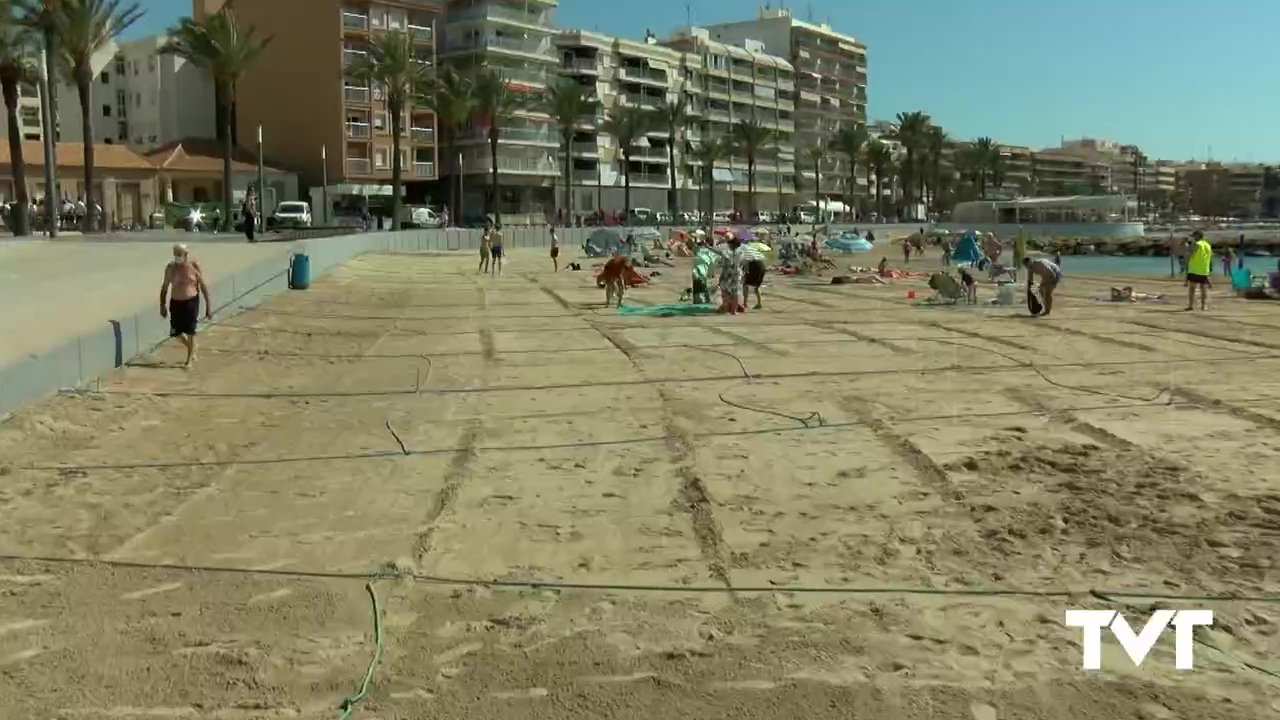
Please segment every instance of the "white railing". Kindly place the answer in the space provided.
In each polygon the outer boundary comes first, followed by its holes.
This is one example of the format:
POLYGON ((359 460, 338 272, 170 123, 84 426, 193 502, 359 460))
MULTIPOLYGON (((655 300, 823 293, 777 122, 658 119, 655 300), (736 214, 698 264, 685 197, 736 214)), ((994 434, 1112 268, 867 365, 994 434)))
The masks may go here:
POLYGON ((548 23, 545 14, 541 13, 526 12, 518 9, 504 7, 493 4, 489 4, 457 12, 449 11, 449 21, 484 19, 490 18, 510 21, 537 27, 547 27, 548 23))
POLYGON ((353 87, 344 87, 344 97, 346 102, 353 103, 368 104, 370 100, 370 90, 367 88, 353 87))
MULTIPOLYGON (((499 172, 512 172, 550 174, 556 174, 558 170, 555 163, 549 159, 521 158, 504 157, 500 156, 497 165, 499 172)), ((471 158, 463 163, 467 171, 476 172, 488 172, 491 168, 489 158, 471 158)))
POLYGON ((371 170, 371 164, 369 159, 353 158, 348 158, 346 162, 347 173, 353 175, 369 175, 371 170))
POLYGON ((370 125, 366 123, 354 123, 348 122, 346 125, 348 137, 355 138, 366 138, 370 137, 371 131, 370 125))
POLYGON ((411 138, 413 142, 423 144, 433 144, 435 141, 435 131, 431 128, 416 128, 411 128, 411 138))
POLYGON ((434 36, 432 27, 429 27, 411 24, 408 25, 408 31, 411 36, 418 40, 428 42, 432 41, 434 36))
POLYGON ((579 154, 594 155, 598 154, 598 144, 595 142, 574 142, 572 145, 572 154, 579 154))
POLYGON ((434 163, 430 162, 414 162, 412 168, 414 177, 434 177, 435 175, 434 163))
POLYGON ((552 46, 550 39, 544 40, 528 40, 504 37, 492 36, 483 38, 475 38, 449 44, 448 49, 453 50, 465 50, 490 48, 510 50, 529 54, 549 56, 552 46))
POLYGON ((369 29, 369 16, 348 10, 344 10, 342 14, 344 28, 366 31, 369 29))
POLYGON ((494 66, 508 82, 523 83, 528 83, 544 85, 547 83, 547 73, 535 70, 515 69, 507 68, 500 66, 494 66))
POLYGON ((343 63, 344 67, 349 67, 364 59, 367 55, 366 52, 347 49, 343 49, 343 63))
POLYGON ((590 58, 572 58, 569 62, 562 64, 564 69, 589 71, 590 72, 598 72, 598 61, 590 58))
POLYGON ((624 77, 629 79, 656 82, 666 84, 668 81, 667 72, 651 68, 643 68, 629 67, 623 66, 622 73, 624 77))
POLYGON ((510 127, 512 128, 500 128, 500 139, 516 141, 559 144, 560 140, 559 133, 551 128, 510 127))
POLYGON ((624 96, 625 104, 643 107, 655 107, 661 102, 661 98, 652 95, 648 95, 631 93, 627 93, 624 96))
POLYGON ((665 173, 642 173, 634 172, 630 174, 630 183, 633 185, 665 185, 669 184, 669 175, 665 173))

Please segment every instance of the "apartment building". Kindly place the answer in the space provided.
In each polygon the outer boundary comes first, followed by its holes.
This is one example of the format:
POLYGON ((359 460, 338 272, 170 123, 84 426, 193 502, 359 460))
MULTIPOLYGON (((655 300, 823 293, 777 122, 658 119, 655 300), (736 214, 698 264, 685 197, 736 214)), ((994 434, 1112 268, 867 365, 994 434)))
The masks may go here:
MULTIPOLYGON (((22 141, 36 141, 44 139, 41 118, 41 101, 38 86, 28 83, 20 83, 18 99, 18 119, 22 141)), ((0 122, 0 138, 8 139, 8 122, 0 122)))
MULTIPOLYGON (((556 0, 450 0, 446 9, 441 60, 465 72, 480 67, 499 70, 517 90, 531 92, 542 90, 561 62, 554 40, 557 31, 552 22, 556 0)), ((559 134, 550 117, 530 107, 501 119, 474 117, 459 143, 459 159, 463 175, 464 215, 475 216, 484 205, 492 163, 487 137, 490 122, 500 122, 500 139, 497 162, 498 178, 498 210, 505 216, 542 217, 545 209, 554 206, 554 185, 562 166, 557 160, 559 134)))
MULTIPOLYGON (((560 32, 555 41, 561 57, 560 74, 592 88, 601 105, 598 116, 584 119, 572 142, 574 196, 570 205, 578 214, 595 210, 620 211, 624 208, 624 175, 630 171, 632 207, 667 209, 670 183, 670 153, 668 128, 656 126, 633 148, 630 167, 613 137, 602 131, 605 118, 617 107, 639 107, 652 110, 685 94, 691 119, 700 119, 702 107, 695 68, 686 67, 686 54, 651 41, 619 38, 578 30, 560 32)), ((679 207, 689 209, 696 207, 696 178, 688 169, 688 143, 701 137, 696 124, 685 131, 675 150, 679 207)))
MULTIPOLYGON (((794 84, 786 88, 786 97, 793 99, 794 123, 797 128, 793 143, 798 147, 821 146, 842 127, 852 124, 865 126, 867 122, 866 105, 867 70, 866 47, 854 37, 834 31, 829 24, 805 22, 794 18, 786 8, 761 8, 756 19, 706 26, 713 40, 740 45, 749 39, 758 42, 762 52, 787 59, 794 74, 794 84)), ((850 175, 845 160, 834 156, 830 161, 831 172, 825 172, 821 192, 829 196, 836 196, 842 193, 842 182, 850 175)), ((804 171, 805 176, 812 180, 812 171, 804 171)), ((859 173, 859 183, 866 175, 859 173)))
POLYGON ((1227 163, 1211 162, 1185 163, 1179 167, 1175 193, 1180 197, 1182 204, 1195 214, 1211 217, 1235 216, 1240 217, 1256 217, 1263 214, 1264 181, 1267 176, 1267 166, 1254 163, 1227 163))
MULTIPOLYGON (((732 194, 732 208, 764 210, 786 209, 794 204, 796 188, 796 83, 794 70, 788 59, 766 53, 762 42, 747 38, 740 44, 731 44, 713 39, 709 28, 692 27, 681 30, 663 44, 684 54, 684 77, 677 80, 691 94, 698 122, 690 140, 694 144, 704 137, 734 137, 734 126, 741 122, 756 122, 773 132, 771 147, 763 150, 755 161, 755 198, 749 198, 748 159, 740 152, 729 158, 711 174, 717 185, 726 184, 732 194)), ((690 156, 686 161, 692 179, 704 177, 701 166, 690 156)), ((717 195, 717 205, 725 202, 717 195)))
MULTIPOLYGON (((236 119, 239 139, 255 138, 258 126, 263 127, 265 155, 278 165, 298 171, 307 185, 318 186, 327 178, 335 205, 345 196, 390 194, 393 145, 384 92, 355 79, 348 71, 358 59, 368 54, 371 42, 393 30, 412 36, 420 62, 435 64, 437 35, 443 7, 433 0, 272 0, 235 4, 239 21, 274 39, 242 79, 237 90, 236 119)), ((402 116, 400 147, 404 191, 410 200, 426 198, 427 183, 438 180, 436 117, 427 107, 411 103, 402 116)), ((194 0, 196 13, 216 11, 219 0, 194 0)))
MULTIPOLYGON (((211 138, 217 134, 214 86, 207 72, 179 57, 159 52, 168 40, 165 34, 124 43, 111 43, 94 55, 92 64, 95 74, 90 115, 90 130, 95 143, 126 144, 144 150, 189 138, 211 138)), ((83 123, 78 92, 74 86, 64 84, 59 87, 59 111, 64 138, 77 139, 83 137, 83 123)))

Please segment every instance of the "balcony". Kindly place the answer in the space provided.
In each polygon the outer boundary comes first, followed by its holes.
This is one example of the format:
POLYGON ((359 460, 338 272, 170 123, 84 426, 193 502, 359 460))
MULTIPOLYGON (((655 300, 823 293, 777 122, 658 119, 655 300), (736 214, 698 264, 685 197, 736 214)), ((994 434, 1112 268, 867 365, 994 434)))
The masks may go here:
POLYGON ((597 170, 589 170, 575 169, 572 174, 573 183, 584 184, 595 184, 601 179, 597 170))
POLYGON ((369 88, 353 87, 348 86, 344 88, 344 98, 346 103, 353 104, 369 104, 370 100, 370 92, 369 88))
POLYGON ((665 186, 669 185, 669 175, 666 173, 652 173, 630 172, 630 183, 633 185, 652 185, 665 186))
POLYGON ((641 107, 655 108, 665 99, 655 95, 648 95, 628 93, 622 96, 626 105, 641 107))
POLYGON ((432 27, 410 23, 407 27, 408 33, 417 41, 431 43, 434 39, 434 32, 432 27))
POLYGON ((431 128, 412 127, 410 130, 410 136, 413 143, 420 144, 435 144, 435 130, 431 128))
POLYGON ((344 48, 343 53, 343 68, 349 68, 358 63, 363 61, 367 56, 367 52, 363 51, 344 48))
POLYGON ((358 123, 348 122, 346 125, 346 133, 348 138, 363 139, 368 139, 371 135, 371 128, 369 123, 358 123))
POLYGON ((466 39, 448 44, 447 50, 451 52, 493 49, 516 52, 546 57, 550 57, 553 48, 550 38, 543 40, 533 40, 499 36, 489 36, 491 37, 466 39))
POLYGON ((366 176, 371 173, 371 163, 369 159, 365 158, 350 158, 346 160, 346 171, 348 175, 366 176))
MULTIPOLYGON (((559 170, 550 158, 529 158, 505 157, 499 156, 498 161, 498 172, 552 175, 558 174, 559 170)), ((469 172, 490 172, 491 168, 489 158, 472 157, 464 161, 464 171, 469 172)))
POLYGON ((367 32, 370 26, 369 15, 345 8, 342 12, 342 20, 344 29, 350 30, 367 32))
POLYGON ((500 129, 500 140, 505 141, 559 145, 560 139, 558 131, 550 126, 543 127, 513 127, 500 129))
POLYGON ((412 165, 412 172, 414 177, 425 178, 435 177, 435 170, 433 162, 414 162, 412 165))
POLYGON ((460 20, 480 20, 489 19, 505 21, 541 28, 550 26, 544 13, 530 12, 515 8, 494 4, 489 4, 458 12, 450 12, 448 18, 450 22, 460 20))
POLYGON ((669 155, 667 149, 663 148, 645 147, 634 147, 630 154, 630 158, 634 160, 638 160, 659 161, 665 163, 669 160, 669 155))
POLYGON ((547 85, 547 74, 543 71, 520 69, 512 69, 499 66, 494 66, 509 83, 547 85))
POLYGON ((598 144, 595 142, 574 142, 571 147, 572 153, 576 155, 598 155, 598 144))
POLYGON ((583 72, 595 74, 599 72, 597 59, 592 58, 573 58, 561 65, 563 70, 573 72, 583 72))
POLYGON ((654 83, 660 84, 664 86, 668 83, 668 76, 667 71, 650 68, 642 68, 631 66, 623 66, 622 70, 622 74, 625 79, 631 80, 654 83))

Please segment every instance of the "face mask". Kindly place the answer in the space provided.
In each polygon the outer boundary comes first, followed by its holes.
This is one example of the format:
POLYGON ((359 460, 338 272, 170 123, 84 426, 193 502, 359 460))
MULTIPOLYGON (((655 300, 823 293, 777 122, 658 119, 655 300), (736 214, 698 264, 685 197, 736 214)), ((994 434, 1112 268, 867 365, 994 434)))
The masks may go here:
POLYGON ((187 256, 174 256, 174 264, 184 264, 187 260, 187 256))

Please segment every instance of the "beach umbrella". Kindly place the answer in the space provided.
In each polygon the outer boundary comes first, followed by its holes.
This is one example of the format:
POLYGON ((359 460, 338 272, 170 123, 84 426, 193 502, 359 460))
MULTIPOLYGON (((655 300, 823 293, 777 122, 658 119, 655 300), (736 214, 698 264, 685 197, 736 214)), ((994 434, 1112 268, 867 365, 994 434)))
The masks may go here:
POLYGON ((755 228, 751 231, 756 237, 763 236, 771 236, 771 231, 766 227, 761 226, 755 228))
POLYGON ((764 243, 756 241, 758 242, 752 242, 747 244, 746 247, 760 253, 766 253, 771 251, 771 247, 764 243))
POLYGON ((717 235, 724 235, 732 233, 732 229, 727 226, 718 226, 713 229, 713 233, 717 235))

